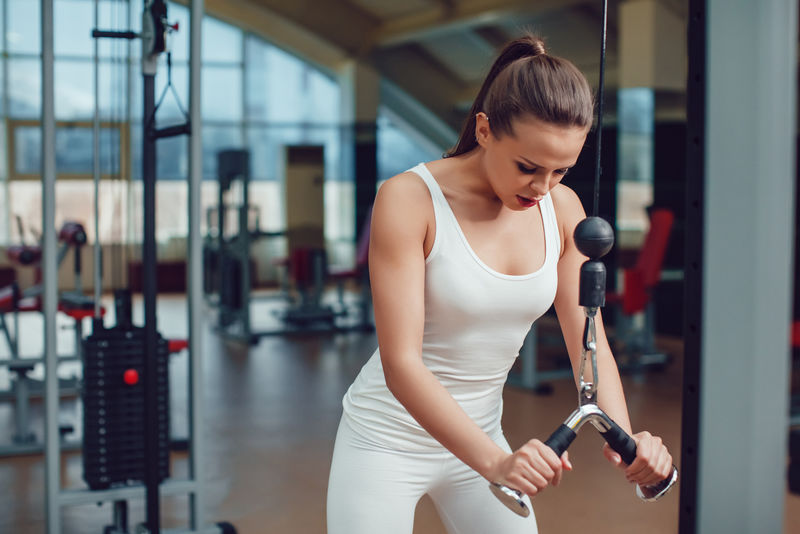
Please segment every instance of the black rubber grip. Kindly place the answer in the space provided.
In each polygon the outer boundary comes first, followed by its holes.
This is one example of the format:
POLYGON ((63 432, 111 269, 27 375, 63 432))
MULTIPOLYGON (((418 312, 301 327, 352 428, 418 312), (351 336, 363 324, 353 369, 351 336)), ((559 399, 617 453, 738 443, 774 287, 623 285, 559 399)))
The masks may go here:
POLYGON ((557 456, 561 456, 568 448, 576 436, 576 433, 567 426, 563 424, 551 434, 551 436, 544 443, 552 449, 553 449, 557 456))
POLYGON ((620 454, 622 460, 625 464, 630 465, 635 460, 637 448, 634 440, 620 427, 611 420, 611 427, 606 431, 600 433, 613 450, 620 454))

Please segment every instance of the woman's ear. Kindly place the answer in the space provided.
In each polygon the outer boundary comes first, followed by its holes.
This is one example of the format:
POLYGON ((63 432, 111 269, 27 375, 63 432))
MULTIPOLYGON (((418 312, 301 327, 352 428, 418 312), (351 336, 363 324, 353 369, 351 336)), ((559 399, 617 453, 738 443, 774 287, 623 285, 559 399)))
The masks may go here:
POLYGON ((492 134, 488 116, 483 112, 479 112, 476 116, 475 135, 476 141, 480 146, 485 148, 487 143, 492 139, 492 134))

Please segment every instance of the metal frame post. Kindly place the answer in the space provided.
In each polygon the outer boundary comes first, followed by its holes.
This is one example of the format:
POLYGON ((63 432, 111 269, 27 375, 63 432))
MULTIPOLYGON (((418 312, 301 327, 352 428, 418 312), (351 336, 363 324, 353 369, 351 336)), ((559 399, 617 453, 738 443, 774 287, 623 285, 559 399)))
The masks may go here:
POLYGON ((700 0, 690 2, 689 61, 689 171, 686 287, 687 291, 683 440, 683 471, 680 534, 712 532, 779 532, 783 530, 788 404, 790 296, 795 162, 797 67, 797 1, 791 0, 738 1, 700 0))
POLYGON ((145 3, 145 13, 143 21, 142 73, 143 77, 143 129, 142 142, 143 220, 142 271, 144 310, 144 329, 145 333, 144 362, 145 433, 144 440, 145 455, 146 525, 149 533, 160 534, 160 502, 158 412, 158 378, 157 285, 156 214, 156 154, 155 99, 155 78, 158 66, 161 25, 165 21, 155 20, 167 11, 162 0, 150 0, 145 3))
POLYGON ((59 503, 60 481, 60 454, 58 420, 59 402, 58 379, 58 361, 56 349, 57 271, 55 219, 55 188, 56 176, 55 143, 54 74, 54 39, 53 0, 41 0, 42 86, 42 112, 41 117, 42 139, 41 151, 42 190, 43 296, 45 383, 45 440, 47 529, 49 533, 60 533, 60 510, 59 503))
POLYGON ((157 393, 158 388, 157 371, 157 258, 155 234, 156 188, 156 144, 153 129, 147 123, 155 108, 155 75, 144 73, 144 115, 142 163, 143 181, 144 227, 142 253, 142 272, 144 309, 145 349, 144 367, 145 411, 146 430, 145 435, 145 474, 147 521, 147 527, 149 531, 157 534, 160 530, 159 488, 158 469, 158 433, 157 429, 158 411, 157 393))
POLYGON ((203 240, 200 229, 202 219, 201 208, 202 158, 202 117, 201 112, 202 20, 204 12, 204 0, 192 0, 190 8, 190 85, 189 89, 191 133, 189 140, 189 163, 188 206, 189 219, 188 232, 188 309, 189 331, 189 396, 190 478, 196 480, 195 490, 189 497, 191 528, 198 529, 204 525, 203 508, 203 472, 202 468, 203 420, 202 392, 203 362, 203 315, 200 311, 204 305, 203 290, 203 267, 202 254, 203 240))

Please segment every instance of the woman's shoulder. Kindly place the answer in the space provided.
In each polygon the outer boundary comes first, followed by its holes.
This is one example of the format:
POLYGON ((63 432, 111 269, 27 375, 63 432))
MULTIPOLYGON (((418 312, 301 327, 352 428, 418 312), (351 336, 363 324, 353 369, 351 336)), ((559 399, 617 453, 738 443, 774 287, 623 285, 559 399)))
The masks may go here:
POLYGON ((585 217, 585 212, 582 204, 576 193, 569 187, 563 184, 557 184, 550 192, 551 197, 556 216, 561 225, 573 228, 581 220, 585 217))
POLYGON ((419 165, 402 173, 393 176, 387 180, 379 187, 377 203, 382 196, 384 200, 389 200, 393 203, 401 203, 414 211, 422 211, 433 216, 434 190, 442 187, 437 178, 433 177, 434 169, 441 169, 440 159, 419 165))
POLYGON ((374 212, 378 218, 392 226, 397 225, 413 226, 418 224, 422 230, 433 220, 433 207, 430 192, 427 185, 419 175, 412 171, 406 171, 388 179, 379 187, 376 198, 374 212))
POLYGON ((394 202, 418 202, 426 197, 430 197, 429 191, 427 186, 423 180, 416 172, 409 170, 394 176, 385 181, 379 188, 378 193, 379 196, 388 197, 394 202))
POLYGON ((561 241, 561 254, 562 258, 572 239, 575 227, 585 216, 585 212, 582 204, 576 193, 569 187, 563 184, 558 184, 550 191, 550 195, 559 229, 561 241))

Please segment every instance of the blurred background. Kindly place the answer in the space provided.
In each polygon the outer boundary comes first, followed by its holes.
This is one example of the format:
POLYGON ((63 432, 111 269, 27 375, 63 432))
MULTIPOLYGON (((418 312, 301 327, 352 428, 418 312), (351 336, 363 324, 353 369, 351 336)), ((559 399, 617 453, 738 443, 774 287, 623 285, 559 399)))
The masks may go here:
MULTIPOLYGON (((42 1, 0 0, 0 327, 0 447, 0 532, 124 532, 145 519, 142 493, 89 493, 137 486, 137 474, 99 483, 90 472, 97 415, 88 400, 98 384, 88 371, 99 326, 125 325, 125 291, 130 299, 130 325, 144 325, 143 143, 147 129, 192 124, 200 138, 199 215, 190 216, 192 167, 189 135, 165 135, 157 142, 155 223, 158 331, 170 342, 161 372, 170 386, 160 394, 169 480, 189 480, 203 491, 173 486, 162 493, 162 525, 178 529, 197 516, 189 495, 202 495, 202 516, 224 533, 229 521, 240 532, 324 532, 327 477, 344 392, 377 346, 372 320, 366 260, 370 207, 380 183, 418 163, 438 158, 452 146, 485 74, 502 45, 527 31, 543 36, 550 53, 573 61, 598 88, 602 16, 601 1, 389 0, 205 0, 201 21, 191 16, 189 0, 168 1, 166 48, 157 58, 154 114, 143 107, 142 38, 93 38, 92 30, 142 33, 144 0, 53 0, 54 142, 43 148, 42 1), (59 486, 87 492, 71 504, 49 505, 45 456, 45 386, 43 329, 51 319, 57 328, 59 486), (49 320, 42 307, 43 157, 54 153, 59 313, 49 320), (199 119, 190 122, 191 24, 202 24, 199 119), (198 377, 188 345, 192 313, 200 318, 203 371, 198 377), (193 299, 187 277, 194 268, 202 273, 202 294, 193 299), (192 230, 198 232, 203 252, 191 259, 192 230), (58 514, 58 531, 47 516, 58 514)), ((686 363, 685 308, 699 298, 686 283, 687 253, 700 230, 686 210, 692 192, 689 105, 689 0, 609 0, 599 215, 614 224, 617 244, 605 260, 610 275, 605 318, 619 362, 634 428, 662 435, 681 468, 686 363)), ((679 530, 680 488, 653 505, 640 502, 621 474, 603 460, 600 437, 587 430, 570 450, 576 470, 533 502, 541 532, 673 533, 679 530)), ((575 388, 555 315, 551 310, 532 328, 506 386, 504 427, 512 446, 548 435, 575 408, 575 388)), ((794 344, 783 344, 784 382, 777 384, 791 413, 778 440, 786 440, 783 533, 800 532, 800 437, 791 425, 800 425, 800 308, 796 266, 791 266, 794 344)), ((591 211, 596 130, 592 130, 579 162, 564 181, 591 211)), ((418 506, 414 534, 446 532, 427 497, 418 506)), ((125 382, 141 398, 141 384, 128 373, 125 382)), ((119 371, 141 371, 141 362, 132 359, 119 371)), ((142 430, 140 417, 122 425, 142 430)), ((796 244, 798 223, 792 218, 791 239, 796 244)))

